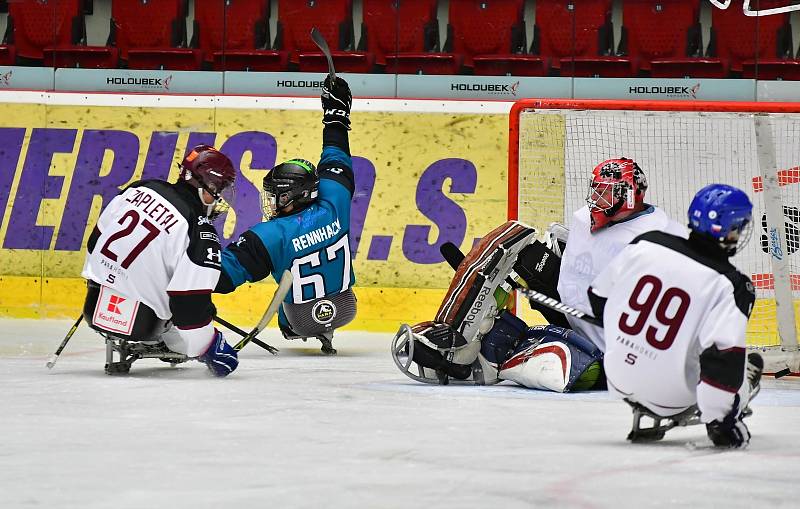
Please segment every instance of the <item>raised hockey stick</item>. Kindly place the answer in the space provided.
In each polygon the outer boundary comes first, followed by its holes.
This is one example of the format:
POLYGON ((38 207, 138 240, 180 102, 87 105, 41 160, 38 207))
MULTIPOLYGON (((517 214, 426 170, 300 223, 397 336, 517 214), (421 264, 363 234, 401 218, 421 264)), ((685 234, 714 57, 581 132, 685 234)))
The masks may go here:
MULTIPOLYGON (((230 330, 234 332, 244 338, 248 335, 248 333, 235 325, 222 318, 218 316, 214 316, 214 320, 230 330)), ((251 339, 253 343, 263 348, 274 355, 276 355, 279 351, 278 349, 260 340, 256 336, 251 339)))
POLYGON ((52 369, 56 363, 60 355, 73 335, 76 331, 83 318, 82 312, 74 324, 70 329, 54 354, 50 358, 46 365, 48 369, 52 369))
POLYGON ((292 274, 288 271, 284 271, 282 275, 278 286, 264 314, 256 327, 234 346, 235 351, 239 351, 262 331, 273 317, 277 313, 282 302, 292 286, 292 274))
MULTIPOLYGON (((564 314, 569 315, 595 325, 602 327, 602 322, 600 319, 564 304, 557 300, 537 291, 521 287, 518 283, 509 278, 505 279, 515 290, 523 295, 527 298, 549 308, 564 314)), ((445 260, 455 271, 465 256, 456 245, 450 242, 446 242, 440 247, 440 251, 445 260)))
POLYGON ((328 45, 324 37, 316 27, 311 28, 311 37, 314 42, 320 49, 325 56, 327 60, 331 84, 334 83, 336 79, 335 71, 331 53, 328 45))

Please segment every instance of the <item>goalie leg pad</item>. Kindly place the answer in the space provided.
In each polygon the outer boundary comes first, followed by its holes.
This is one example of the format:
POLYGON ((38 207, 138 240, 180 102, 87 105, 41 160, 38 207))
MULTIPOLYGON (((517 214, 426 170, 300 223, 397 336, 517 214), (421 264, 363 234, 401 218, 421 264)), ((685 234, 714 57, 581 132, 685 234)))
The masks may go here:
POLYGON ((512 356, 501 365, 499 378, 512 381, 529 388, 566 392, 590 387, 595 384, 600 373, 599 367, 602 360, 602 353, 590 342, 573 331, 551 325, 530 327, 526 339, 522 342, 512 356), (584 373, 591 375, 589 382, 585 381, 584 373))
POLYGON ((468 343, 476 340, 489 331, 500 307, 494 297, 496 291, 511 273, 520 251, 533 240, 536 230, 516 221, 509 221, 486 235, 466 256, 461 262, 435 318, 435 322, 448 324, 461 333, 468 343))

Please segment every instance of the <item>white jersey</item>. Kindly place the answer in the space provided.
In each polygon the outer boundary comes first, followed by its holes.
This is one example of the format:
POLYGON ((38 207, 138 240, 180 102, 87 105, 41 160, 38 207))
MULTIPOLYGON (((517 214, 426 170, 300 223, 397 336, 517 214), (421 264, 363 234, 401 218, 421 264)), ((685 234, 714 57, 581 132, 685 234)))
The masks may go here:
MULTIPOLYGON (((89 240, 89 248, 82 273, 83 277, 94 281, 126 300, 139 302, 151 308, 160 319, 174 321, 188 345, 183 353, 192 356, 202 353, 211 341, 214 327, 210 325, 213 311, 209 298, 219 279, 221 264, 221 248, 214 225, 198 208, 190 204, 194 197, 180 195, 187 192, 163 181, 144 181, 132 185, 110 202, 100 215, 96 228, 89 240), (206 294, 207 306, 197 306, 197 296, 206 294), (185 300, 194 299, 190 305, 175 304, 183 296, 185 300)), ((96 320, 112 320, 107 310, 103 316, 95 316, 96 320)), ((121 311, 119 306, 114 306, 115 312, 121 311)))
POLYGON ((750 280, 736 269, 717 246, 695 237, 689 240, 659 232, 649 232, 637 238, 617 256, 592 284, 592 293, 605 301, 603 314, 606 349, 604 365, 610 390, 644 405, 660 415, 673 415, 697 403, 704 422, 721 419, 733 410, 735 394, 744 386, 746 326, 755 298, 750 280))
MULTIPOLYGON (((574 213, 566 247, 561 259, 560 272, 557 288, 562 303, 591 315, 587 291, 592 281, 631 240, 643 233, 650 231, 663 231, 685 237, 688 233, 686 228, 667 216, 662 209, 650 205, 645 210, 630 216, 619 222, 613 222, 592 234, 590 230, 590 214, 587 206, 582 207, 574 213)), ((603 329, 570 316, 566 316, 571 328, 592 341, 604 351, 603 329)))

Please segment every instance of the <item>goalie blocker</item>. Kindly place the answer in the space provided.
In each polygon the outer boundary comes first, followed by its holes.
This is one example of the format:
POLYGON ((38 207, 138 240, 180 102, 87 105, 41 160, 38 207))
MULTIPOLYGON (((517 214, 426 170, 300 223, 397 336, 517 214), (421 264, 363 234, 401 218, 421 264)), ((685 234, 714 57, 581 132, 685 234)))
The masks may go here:
POLYGON ((559 266, 559 257, 535 238, 536 230, 517 221, 510 221, 488 233, 462 260, 459 252, 442 251, 456 269, 456 273, 433 321, 423 322, 412 327, 404 324, 395 336, 392 345, 393 359, 400 370, 412 379, 427 383, 448 384, 451 380, 479 385, 498 383, 503 380, 510 380, 526 387, 564 392, 602 385, 601 364, 602 354, 592 343, 569 329, 551 325, 528 328, 524 322, 506 311, 514 287, 531 286, 549 295, 554 295, 559 266))

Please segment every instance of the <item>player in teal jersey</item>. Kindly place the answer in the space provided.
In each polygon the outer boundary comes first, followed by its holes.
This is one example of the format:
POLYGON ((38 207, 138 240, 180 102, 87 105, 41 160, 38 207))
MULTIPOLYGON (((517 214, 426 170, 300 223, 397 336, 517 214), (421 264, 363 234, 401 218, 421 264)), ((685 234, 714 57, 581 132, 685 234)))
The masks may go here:
POLYGON ((322 94, 323 118, 323 148, 318 167, 305 159, 292 159, 275 166, 263 179, 262 206, 267 220, 253 226, 224 250, 221 276, 215 292, 228 293, 245 282, 259 281, 271 274, 277 282, 285 269, 291 271, 293 278, 292 290, 287 296, 279 313, 279 324, 284 336, 290 339, 316 337, 322 344, 322 353, 335 354, 332 342, 333 330, 352 321, 356 311, 356 298, 351 288, 355 281, 351 260, 349 228, 354 182, 348 135, 352 99, 348 84, 340 76, 332 83, 329 76, 325 81, 322 94))

